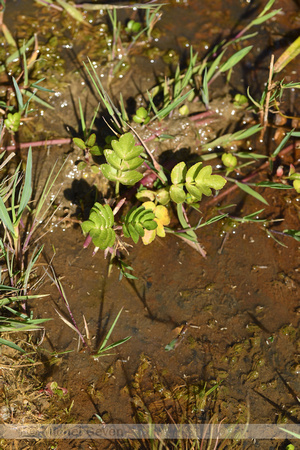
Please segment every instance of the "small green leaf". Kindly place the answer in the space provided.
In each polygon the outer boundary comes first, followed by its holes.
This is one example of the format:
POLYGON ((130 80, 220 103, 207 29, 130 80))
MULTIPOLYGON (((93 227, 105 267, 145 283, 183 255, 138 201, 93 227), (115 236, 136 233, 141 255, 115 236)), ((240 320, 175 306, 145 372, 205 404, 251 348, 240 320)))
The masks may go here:
POLYGON ((139 118, 143 119, 143 120, 147 118, 148 114, 146 109, 143 107, 141 107, 137 109, 136 114, 139 118))
POLYGON ((81 225, 82 230, 84 234, 88 234, 91 229, 95 226, 94 222, 90 220, 86 220, 88 221, 84 221, 81 225))
POLYGON ((101 170, 105 178, 106 178, 110 181, 114 181, 114 182, 118 181, 118 170, 108 164, 102 164, 100 167, 101 170))
POLYGON ((21 114, 18 112, 14 113, 8 113, 7 117, 4 121, 4 123, 8 130, 12 131, 13 132, 17 132, 19 128, 21 119, 21 114))
POLYGON ((202 163, 200 162, 199 162, 190 167, 186 174, 186 183, 190 183, 195 181, 195 179, 200 171, 202 167, 202 163))
POLYGON ((176 203, 182 203, 184 202, 186 198, 186 194, 182 186, 176 185, 172 185, 170 189, 170 196, 172 200, 176 203))
POLYGON ((123 161, 120 166, 120 170, 122 171, 126 171, 135 169, 139 167, 143 164, 144 160, 142 158, 138 157, 132 159, 127 161, 123 160, 123 161))
POLYGON ((117 142, 117 140, 113 140, 111 141, 111 145, 113 149, 116 153, 119 158, 127 160, 134 158, 140 155, 140 154, 143 150, 143 146, 137 146, 135 145, 135 141, 133 135, 130 133, 126 133, 121 136, 117 142))
POLYGON ((96 141, 96 136, 94 132, 93 134, 91 134, 87 141, 87 143, 86 143, 88 147, 92 147, 94 146, 96 141))
POLYGON ((103 154, 102 150, 101 149, 98 145, 94 145, 93 147, 89 149, 90 153, 94 156, 99 156, 103 154))
POLYGON ((92 165, 91 167, 91 171, 96 174, 98 174, 100 170, 100 167, 96 165, 92 165))
POLYGON ((153 191, 145 189, 142 190, 136 193, 136 197, 140 202, 149 201, 147 200, 151 201, 155 200, 155 194, 153 191))
POLYGON ((202 193, 200 189, 194 185, 192 184, 186 183, 186 187, 188 191, 191 195, 193 198, 193 200, 200 201, 202 198, 202 193))
POLYGON ((172 170, 171 175, 171 180, 174 185, 182 183, 185 181, 186 173, 187 171, 185 162, 179 162, 172 170))
POLYGON ((140 173, 134 170, 131 171, 123 172, 123 174, 117 178, 119 179, 119 180, 122 184, 131 186, 135 184, 143 178, 143 174, 140 173))
POLYGON ((74 139, 73 137, 73 141, 80 149, 84 150, 86 149, 86 145, 82 139, 78 138, 75 137, 74 139))
POLYGON ((136 245, 139 239, 139 234, 136 230, 134 226, 130 223, 128 226, 128 230, 132 239, 133 240, 136 245))
POLYGON ((83 161, 80 161, 77 166, 77 168, 80 172, 80 170, 84 170, 87 166, 87 163, 83 161))
POLYGON ((108 149, 106 150, 104 150, 104 154, 107 161, 111 166, 117 170, 120 170, 121 162, 122 164, 122 159, 118 157, 116 153, 112 150, 108 149))

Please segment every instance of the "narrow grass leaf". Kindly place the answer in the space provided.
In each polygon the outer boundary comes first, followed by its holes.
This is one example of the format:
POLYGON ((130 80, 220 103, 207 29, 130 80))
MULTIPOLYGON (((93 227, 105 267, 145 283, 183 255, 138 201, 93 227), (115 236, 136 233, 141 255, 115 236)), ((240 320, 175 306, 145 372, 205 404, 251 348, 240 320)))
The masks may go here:
POLYGON ((86 124, 84 115, 80 98, 78 98, 79 111, 81 123, 82 133, 83 131, 84 141, 86 138, 86 124))
POLYGON ((20 113, 24 108, 23 99, 21 92, 17 83, 14 77, 12 77, 12 79, 16 95, 18 105, 18 109, 20 113))
POLYGON ((48 108, 54 110, 54 107, 47 102, 43 100, 34 93, 33 93, 28 90, 22 90, 22 93, 28 97, 29 97, 29 99, 26 103, 26 106, 32 99, 36 102, 42 105, 43 106, 48 108))
POLYGON ((98 352, 95 356, 96 357, 100 355, 101 353, 106 352, 126 342, 131 339, 131 336, 127 336, 126 338, 122 339, 111 344, 106 347, 98 352))
POLYGON ((225 52, 225 50, 219 54, 214 60, 209 69, 207 73, 207 81, 209 82, 212 77, 214 74, 225 52))
POLYGON ((3 23, 2 22, 1 27, 2 31, 6 40, 8 44, 16 48, 17 48, 17 46, 16 42, 13 37, 10 31, 7 26, 3 23))
MULTIPOLYGON (((279 427, 279 429, 283 430, 284 431, 289 434, 298 439, 300 439, 300 434, 286 429, 284 428, 279 427)), ((286 448, 288 449, 288 445, 286 448)))
POLYGON ((20 347, 14 343, 8 340, 1 338, 0 339, 0 343, 1 345, 5 345, 9 347, 22 353, 25 353, 25 351, 20 347))
POLYGON ((109 338, 122 312, 123 308, 121 308, 115 319, 108 332, 106 336, 97 353, 99 354, 100 353, 103 351, 109 338))
POLYGON ((275 10, 263 16, 257 18, 252 21, 250 25, 251 26, 259 25, 264 22, 270 19, 276 15, 282 10, 280 9, 276 10, 275 10))
POLYGON ((84 19, 80 11, 72 5, 63 0, 56 0, 59 5, 64 8, 67 13, 73 18, 79 22, 84 24, 90 26, 84 19))
POLYGON ((298 37, 283 53, 278 59, 274 65, 273 69, 275 73, 277 73, 281 71, 287 64, 297 57, 300 52, 300 37, 298 37))
POLYGON ((210 219, 205 222, 198 225, 197 225, 196 229, 206 226, 223 219, 224 218, 229 216, 226 214, 220 214, 222 215, 214 216, 214 217, 210 219))
POLYGON ((269 157, 268 156, 261 154, 252 153, 248 152, 240 152, 234 155, 238 156, 240 158, 249 158, 257 160, 261 159, 265 159, 269 157))
POLYGON ((251 136, 261 130, 263 128, 258 124, 255 125, 245 130, 240 130, 232 135, 232 139, 230 140, 240 140, 245 139, 251 136))
POLYGON ((3 223, 5 226, 9 231, 14 238, 15 236, 14 227, 5 205, 1 197, 0 198, 0 218, 3 223))
POLYGON ((263 203, 267 205, 268 205, 268 203, 262 196, 247 185, 239 182, 237 181, 235 181, 236 185, 242 190, 248 194, 252 196, 263 203))
POLYGON ((35 41, 35 37, 33 36, 34 37, 30 38, 28 42, 24 44, 15 52, 7 58, 5 62, 5 66, 6 66, 10 63, 18 59, 19 59, 20 56, 23 55, 27 48, 31 46, 34 42, 35 41))
POLYGON ((74 331, 78 334, 81 339, 81 337, 80 333, 77 329, 71 322, 67 319, 56 309, 55 310, 59 316, 63 321, 66 325, 67 325, 74 331))
POLYGON ((154 103, 153 98, 149 91, 147 91, 148 98, 151 106, 155 114, 155 117, 157 117, 159 113, 159 112, 154 103))
POLYGON ((26 293, 29 279, 35 264, 37 261, 42 251, 44 246, 42 245, 39 249, 35 248, 29 262, 27 267, 25 273, 24 279, 23 286, 24 293, 26 293))
POLYGON ((300 242, 300 230, 286 229, 282 232, 284 232, 284 234, 292 237, 297 241, 300 242))
POLYGON ((208 83, 207 68, 205 68, 203 77, 202 88, 202 100, 206 107, 207 109, 209 106, 209 94, 208 83))
POLYGON ((286 143, 290 138, 293 134, 294 133, 294 129, 292 129, 284 138, 279 145, 272 154, 271 157, 271 158, 275 158, 280 152, 284 147, 286 143))
POLYGON ((287 185, 280 183, 273 182, 269 181, 261 181, 263 182, 256 183, 255 186, 262 187, 266 187, 274 189, 279 189, 283 190, 288 189, 293 189, 293 186, 287 185))
POLYGON ((32 194, 32 150, 30 146, 28 153, 26 168, 24 185, 23 188, 19 207, 18 209, 16 221, 18 222, 20 219, 27 205, 28 204, 32 194))
POLYGON ((253 47, 254 46, 249 46, 243 49, 242 49, 233 55, 221 66, 220 71, 221 72, 225 72, 232 68, 249 53, 253 47))
POLYGON ((267 229, 264 229, 269 237, 270 237, 277 243, 283 247, 288 248, 288 246, 283 243, 276 238, 275 238, 274 234, 267 229))

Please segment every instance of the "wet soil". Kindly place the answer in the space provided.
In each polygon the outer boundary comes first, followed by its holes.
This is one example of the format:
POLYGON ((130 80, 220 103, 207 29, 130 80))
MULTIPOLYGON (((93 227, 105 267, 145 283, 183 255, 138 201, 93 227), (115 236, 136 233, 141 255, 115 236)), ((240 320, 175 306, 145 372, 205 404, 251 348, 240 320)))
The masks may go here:
MULTIPOLYGON (((234 226, 228 222, 219 222, 198 232, 200 242, 207 252, 205 259, 181 240, 173 236, 157 240, 147 247, 140 244, 131 249, 126 261, 134 268, 135 281, 124 279, 119 283, 119 271, 115 266, 108 278, 108 262, 100 251, 94 257, 92 248, 83 249, 83 236, 77 223, 66 221, 55 226, 42 240, 45 244, 44 255, 49 261, 55 248, 54 268, 63 285, 71 309, 79 328, 89 341, 93 352, 97 350, 119 310, 123 310, 112 337, 114 342, 130 335, 130 341, 115 349, 114 354, 94 360, 88 351, 82 347, 75 332, 66 325, 56 313, 55 308, 68 316, 65 306, 55 286, 47 278, 40 292, 52 294, 50 298, 31 305, 36 317, 53 317, 46 327, 46 335, 40 347, 49 351, 69 352, 57 358, 58 363, 37 369, 37 376, 46 384, 51 380, 68 389, 73 420, 79 423, 97 423, 96 413, 109 423, 129 423, 146 418, 146 409, 133 400, 138 392, 154 421, 161 422, 165 409, 161 404, 175 387, 220 383, 211 404, 193 416, 194 421, 209 421, 214 413, 216 421, 262 423, 296 423, 300 420, 299 391, 300 355, 299 340, 299 290, 300 274, 299 243, 288 237, 280 238, 285 245, 281 246, 268 236, 264 225, 247 223, 234 226), (147 367, 137 386, 136 376, 146 359, 147 367), (176 348, 169 351, 165 347, 178 337, 176 348)), ((166 49, 188 39, 200 53, 222 35, 230 35, 242 14, 249 18, 258 5, 217 0, 208 2, 172 2, 168 7, 159 26, 164 32, 162 47, 166 49)), ((262 36, 267 36, 267 43, 258 38, 254 54, 236 74, 237 85, 215 93, 216 101, 226 109, 211 124, 201 124, 204 142, 240 121, 223 123, 232 105, 229 99, 231 90, 238 91, 245 84, 259 91, 258 79, 266 78, 271 51, 281 53, 283 46, 292 41, 300 20, 297 2, 282 0, 276 6, 284 12, 261 29, 262 36)), ((56 159, 61 163, 69 153, 69 158, 58 180, 60 211, 67 207, 76 222, 79 212, 85 214, 96 191, 101 194, 107 187, 89 174, 83 175, 74 169, 74 162, 82 156, 78 150, 66 146, 35 151, 37 178, 43 180, 56 159)), ((262 217, 285 219, 271 226, 274 230, 298 229, 300 198, 293 192, 264 190, 263 195, 269 203, 267 207, 251 197, 235 192, 215 206, 204 201, 200 208, 207 219, 221 206, 234 204, 229 213, 240 217, 265 207, 262 217)), ((67 77, 70 88, 60 87, 60 97, 52 100, 56 111, 49 113, 48 129, 56 136, 67 136, 66 129, 78 130, 78 119, 71 102, 82 89, 82 75, 72 72, 67 77)), ((171 133, 177 132, 177 140, 165 146, 151 144, 157 153, 181 151, 180 156, 197 153, 201 144, 198 129, 186 119, 177 121, 171 133)), ((135 96, 153 83, 152 63, 146 62, 146 72, 134 65, 121 81, 113 86, 113 91, 135 96)), ((113 443, 79 443, 57 444, 57 448, 113 448, 113 443)), ((96 104, 92 91, 85 87, 86 111, 92 111, 96 104)), ((258 447, 253 443, 245 443, 244 448, 279 448, 279 442, 261 442, 258 447)), ((288 78, 295 81, 296 62, 285 71, 288 78)), ((175 417, 177 403, 171 401, 166 408, 175 417)), ((192 211, 189 219, 196 224, 200 217, 192 211)), ((296 162, 294 155, 281 163, 296 162)))

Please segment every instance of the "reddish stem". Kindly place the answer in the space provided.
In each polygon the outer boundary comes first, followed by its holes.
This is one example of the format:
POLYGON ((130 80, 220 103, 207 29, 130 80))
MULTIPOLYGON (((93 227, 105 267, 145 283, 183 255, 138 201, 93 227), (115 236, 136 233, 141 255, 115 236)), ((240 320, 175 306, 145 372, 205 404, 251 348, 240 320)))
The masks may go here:
MULTIPOLYGON (((223 191, 217 196, 209 200, 206 204, 206 206, 209 206, 214 204, 218 202, 222 199, 227 196, 231 193, 235 191, 238 187, 235 183, 234 185, 223 191)), ((263 170, 264 170, 270 165, 270 161, 265 161, 267 162, 263 163, 260 167, 250 174, 245 177, 241 180, 239 180, 239 182, 244 183, 246 183, 253 179, 259 173, 263 170)), ((297 141, 292 144, 291 144, 281 151, 277 156, 283 156, 287 154, 294 149, 295 149, 296 146, 300 144, 300 141, 297 141)))
POLYGON ((31 147, 45 146, 54 145, 60 145, 69 144, 73 141, 72 140, 71 138, 59 138, 61 139, 46 140, 42 141, 38 141, 25 143, 21 143, 16 146, 12 145, 5 147, 1 147, 1 150, 12 151, 17 149, 18 148, 23 149, 31 147))

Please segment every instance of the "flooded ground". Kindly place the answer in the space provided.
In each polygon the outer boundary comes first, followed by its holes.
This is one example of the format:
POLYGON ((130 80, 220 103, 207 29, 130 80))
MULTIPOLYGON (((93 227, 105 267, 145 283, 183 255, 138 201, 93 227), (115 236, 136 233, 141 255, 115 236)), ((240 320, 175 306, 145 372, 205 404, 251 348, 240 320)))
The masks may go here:
MULTIPOLYGON (((137 280, 119 279, 119 270, 115 266, 108 278, 108 262, 99 251, 94 257, 92 248, 83 249, 83 239, 77 218, 87 214, 96 193, 101 198, 103 186, 95 176, 79 173, 74 165, 82 153, 68 145, 34 150, 35 176, 40 185, 57 159, 59 165, 70 155, 56 183, 60 202, 58 217, 68 212, 71 219, 59 223, 43 238, 45 258, 49 260, 56 249, 52 265, 62 284, 77 324, 94 351, 98 349, 118 312, 124 308, 111 338, 114 342, 131 335, 130 340, 115 349, 112 355, 94 360, 78 341, 78 337, 56 313, 56 308, 68 317, 66 307, 53 283, 46 279, 40 291, 52 295, 31 305, 35 317, 52 317, 39 348, 45 363, 31 371, 45 385, 53 381, 69 391, 65 407, 72 405, 69 420, 78 423, 99 423, 96 414, 108 423, 128 423, 149 421, 150 413, 154 422, 189 420, 195 423, 224 420, 228 423, 298 423, 300 416, 299 393, 300 354, 299 341, 299 284, 300 278, 299 241, 278 235, 284 247, 269 237, 266 230, 299 229, 300 198, 295 191, 261 190, 269 206, 263 205, 252 197, 236 191, 214 204, 210 198, 200 203, 204 218, 210 218, 226 205, 233 205, 229 210, 232 217, 242 217, 264 208, 261 218, 284 220, 270 224, 250 223, 237 224, 227 219, 198 231, 199 241, 208 254, 205 259, 176 236, 168 236, 147 246, 140 244, 131 248, 125 261, 133 267, 137 280), (203 387, 204 383, 209 387, 221 383, 202 406, 193 410, 188 399, 194 386, 203 387), (50 364, 46 351, 59 353, 56 364, 50 364), (175 348, 165 348, 176 338, 175 348)), ((271 52, 277 56, 295 39, 300 21, 299 4, 290 0, 281 0, 275 4, 283 12, 261 27, 259 36, 254 39, 254 51, 234 74, 228 88, 219 82, 211 95, 217 112, 212 121, 196 124, 188 119, 176 118, 166 126, 177 137, 164 143, 151 142, 150 148, 164 159, 183 159, 199 153, 202 144, 225 132, 232 131, 244 120, 250 122, 255 119, 244 111, 233 115, 232 95, 250 84, 253 95, 258 93, 267 77, 271 52)), ((158 25, 161 35, 157 45, 162 51, 154 63, 139 53, 132 56, 131 69, 111 85, 114 96, 121 90, 125 98, 135 98, 154 84, 155 77, 168 69, 162 58, 171 49, 183 60, 186 56, 185 42, 189 42, 201 56, 221 37, 230 36, 240 29, 239 21, 242 16, 245 22, 257 14, 258 2, 234 2, 218 0, 203 2, 191 1, 169 2, 158 25)), ((81 51, 75 52, 78 40, 64 45, 67 62, 66 72, 51 100, 55 111, 44 111, 47 127, 29 123, 27 133, 34 131, 35 139, 65 138, 78 131, 77 97, 79 93, 88 117, 98 103, 78 64, 89 55, 89 47, 80 42, 81 51)), ((124 443, 106 442, 75 442, 56 443, 54 448, 126 448, 124 443)), ((287 443, 245 441, 240 448, 284 449, 287 443)), ((245 143, 265 152, 272 150, 274 132, 270 126, 264 145, 257 139, 245 143)), ((297 63, 293 62, 284 70, 288 81, 297 81, 297 63)), ((300 117, 299 105, 290 97, 285 100, 288 113, 300 117)), ((22 12, 25 21, 28 14, 35 17, 40 7, 28 1, 22 12)), ((300 163, 297 150, 280 162, 284 165, 300 163)), ((190 216, 191 223, 197 223, 199 217, 194 210, 190 216)), ((98 134, 102 134, 103 120, 96 123, 98 134)), ((53 29, 58 29, 59 19, 54 15, 53 29)), ((8 24, 16 9, 8 10, 8 24)), ((264 180, 267 173, 261 172, 256 181, 264 180)), ((23 34, 27 27, 24 21, 19 31, 23 34)), ((36 448, 43 448, 46 443, 35 443, 36 448)), ((20 8, 17 1, 7 7, 20 8)), ((132 442, 127 448, 151 448, 138 447, 132 442)), ((238 442, 224 448, 238 448, 238 442)))

